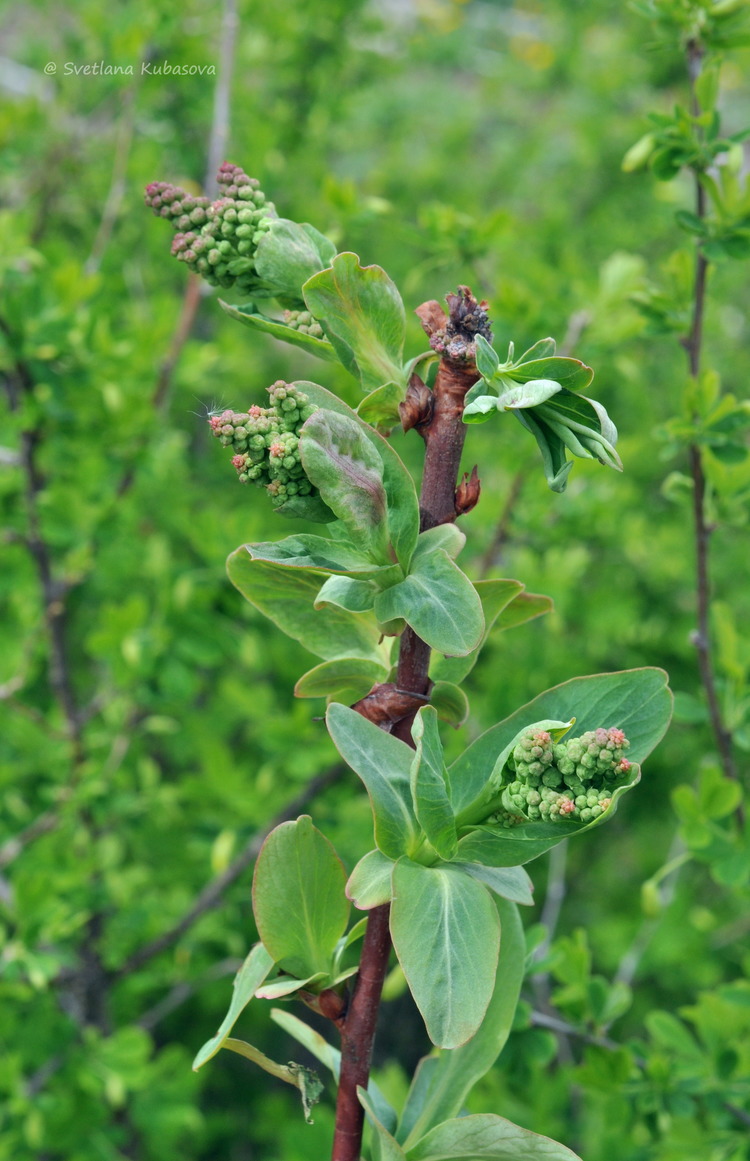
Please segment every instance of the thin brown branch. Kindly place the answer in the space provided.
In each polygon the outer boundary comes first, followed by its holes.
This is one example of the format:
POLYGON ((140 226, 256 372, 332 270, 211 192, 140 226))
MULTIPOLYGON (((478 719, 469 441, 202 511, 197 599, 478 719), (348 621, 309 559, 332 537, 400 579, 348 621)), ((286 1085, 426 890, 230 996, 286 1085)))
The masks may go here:
MULTIPOLYGON (((61 818, 58 807, 42 813, 20 832, 4 842, 0 848, 0 868, 4 868, 16 859, 26 847, 41 836, 54 830, 59 824, 61 818)), ((65 787, 60 795, 61 802, 69 799, 72 793, 72 788, 65 787)))
POLYGON ((237 973, 243 962, 240 958, 228 957, 214 964, 197 979, 191 982, 182 981, 176 985, 157 1003, 136 1020, 135 1024, 147 1031, 152 1031, 155 1026, 188 1000, 206 983, 237 973))
MULTIPOLYGON (((69 586, 54 577, 52 555, 42 531, 39 504, 40 496, 45 486, 45 479, 38 465, 37 451, 42 439, 40 427, 21 431, 19 455, 28 528, 25 544, 34 564, 42 596, 49 650, 48 673, 50 687, 63 715, 67 736, 71 744, 74 766, 79 766, 83 759, 81 728, 78 716, 66 630, 66 611, 65 599, 69 586)), ((5 337, 14 361, 4 378, 10 410, 17 411, 23 401, 34 389, 34 379, 28 364, 14 352, 13 330, 4 318, 0 317, 0 331, 5 337)))
MULTIPOLYGON (((531 1012, 530 1020, 532 1025, 538 1027, 545 1028, 561 1036, 578 1039, 583 1043, 604 1048, 611 1051, 621 1051, 623 1045, 607 1036, 593 1033, 575 1026, 555 1016, 535 1010, 531 1012)), ((735 1119, 744 1126, 750 1127, 750 1113, 728 1101, 722 1101, 721 1106, 735 1119)), ((648 1066, 648 1061, 638 1054, 633 1054, 633 1060, 638 1069, 645 1070, 648 1066)))
POLYGON ((504 505, 497 523, 491 540, 479 561, 478 570, 478 579, 485 579, 491 568, 500 564, 503 550, 508 540, 510 522, 526 478, 525 470, 519 470, 514 476, 504 505))
POLYGON ((283 822, 296 818, 305 807, 326 789, 340 780, 344 772, 342 766, 336 766, 311 780, 298 794, 291 799, 263 829, 252 837, 226 869, 207 884, 181 919, 164 933, 135 951, 112 975, 115 979, 128 975, 156 956, 172 947, 201 917, 220 903, 226 891, 256 858, 268 833, 283 822))
POLYGON ((113 232, 127 187, 127 167, 134 134, 136 111, 136 99, 139 88, 142 69, 138 67, 133 82, 125 91, 122 97, 122 111, 116 132, 114 156, 110 185, 91 252, 84 266, 84 272, 89 275, 97 272, 113 232))
MULTIPOLYGON (((689 462, 693 485, 693 518, 696 560, 696 629, 692 638, 697 651, 699 671, 707 702, 712 730, 725 776, 735 781, 738 777, 732 746, 732 735, 724 720, 717 691, 710 625, 711 590, 710 563, 710 540, 713 529, 706 519, 706 481, 700 445, 693 443, 689 449, 689 462)), ((696 253, 692 315, 690 329, 683 342, 691 376, 695 380, 701 373, 703 334, 707 284, 708 263, 698 243, 696 253)), ((690 80, 692 112, 695 116, 700 111, 695 86, 701 74, 704 54, 702 45, 692 40, 687 47, 688 72, 690 80)), ((703 221, 707 213, 706 193, 697 170, 694 174, 696 216, 703 221)))
POLYGON ((222 8, 217 76, 214 97, 212 125, 207 153, 207 168, 203 191, 210 196, 215 195, 218 188, 216 174, 226 152, 229 137, 231 89, 234 60, 234 50, 238 29, 238 18, 236 0, 224 0, 222 8))

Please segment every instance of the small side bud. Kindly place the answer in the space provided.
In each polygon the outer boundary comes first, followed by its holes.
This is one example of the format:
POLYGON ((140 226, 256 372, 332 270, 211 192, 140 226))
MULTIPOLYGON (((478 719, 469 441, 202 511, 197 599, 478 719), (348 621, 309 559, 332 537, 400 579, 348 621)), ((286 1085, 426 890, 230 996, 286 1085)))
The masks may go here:
POLYGON ((476 464, 472 469, 471 474, 465 473, 455 492, 455 511, 457 517, 469 512, 476 506, 480 496, 481 487, 476 464))
POLYGON ((418 430, 429 425, 432 418, 434 407, 434 401, 433 394, 419 376, 414 372, 410 377, 405 398, 399 405, 399 411, 402 427, 405 433, 414 428, 418 430))

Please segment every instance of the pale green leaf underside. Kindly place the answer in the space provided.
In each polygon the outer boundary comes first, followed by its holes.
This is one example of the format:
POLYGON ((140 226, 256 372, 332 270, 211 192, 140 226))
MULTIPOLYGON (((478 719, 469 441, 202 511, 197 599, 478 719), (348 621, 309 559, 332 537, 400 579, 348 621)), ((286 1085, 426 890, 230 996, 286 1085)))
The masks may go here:
POLYGON ((486 1014, 478 1031, 467 1043, 453 1050, 435 1050, 435 1055, 423 1059, 415 1076, 400 1119, 396 1137, 407 1150, 437 1124, 460 1113, 468 1094, 476 1083, 492 1066, 505 1045, 511 1029, 524 975, 526 947, 522 923, 516 906, 506 899, 495 898, 494 902, 501 921, 501 945, 493 993, 486 1014))
POLYGON ((393 901, 391 909, 391 931, 395 949, 431 1040, 440 1047, 455 1048, 469 1040, 480 1026, 493 993, 500 941, 500 925, 496 908, 484 886, 462 873, 446 867, 424 867, 404 858, 397 863, 393 872, 393 901))

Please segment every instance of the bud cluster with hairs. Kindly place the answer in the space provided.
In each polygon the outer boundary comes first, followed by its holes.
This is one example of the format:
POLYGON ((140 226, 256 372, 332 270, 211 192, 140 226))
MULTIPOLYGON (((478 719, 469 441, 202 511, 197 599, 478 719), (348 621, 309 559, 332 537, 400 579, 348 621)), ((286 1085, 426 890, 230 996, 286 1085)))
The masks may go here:
POLYGON ((574 821, 589 822, 600 816, 609 806, 613 791, 632 765, 624 755, 630 744, 623 731, 614 727, 609 729, 600 728, 555 744, 547 730, 529 729, 521 736, 508 761, 507 770, 516 776, 507 787, 504 797, 505 808, 496 815, 494 820, 506 827, 529 821, 574 821))
POLYGON ((254 405, 242 413, 228 409, 208 420, 213 433, 225 447, 231 447, 235 452, 232 462, 242 483, 253 483, 266 489, 276 508, 292 496, 315 496, 317 492, 304 473, 299 451, 299 432, 303 424, 319 408, 308 401, 308 396, 292 385, 280 380, 268 388, 271 406, 266 408, 254 405))
POLYGON ((213 202, 204 197, 194 197, 179 187, 161 182, 152 183, 146 187, 145 201, 156 215, 171 222, 177 232, 172 243, 172 255, 212 285, 247 293, 258 289, 258 277, 253 258, 258 244, 277 215, 274 205, 266 199, 257 179, 249 177, 240 167, 225 161, 218 171, 217 179, 221 189, 221 196, 213 202))

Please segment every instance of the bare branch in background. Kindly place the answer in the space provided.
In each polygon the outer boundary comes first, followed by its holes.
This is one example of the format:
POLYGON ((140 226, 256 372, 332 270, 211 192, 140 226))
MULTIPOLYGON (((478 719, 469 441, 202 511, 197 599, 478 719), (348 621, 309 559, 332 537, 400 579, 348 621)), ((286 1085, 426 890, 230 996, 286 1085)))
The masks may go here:
POLYGON ((112 976, 118 978, 131 973, 157 955, 169 948, 205 914, 220 903, 226 891, 256 858, 268 833, 283 822, 293 819, 313 800, 326 789, 341 779, 345 772, 343 766, 337 766, 311 780, 264 828, 250 839, 225 871, 212 880, 200 893, 193 904, 178 922, 160 936, 135 951, 112 976))

